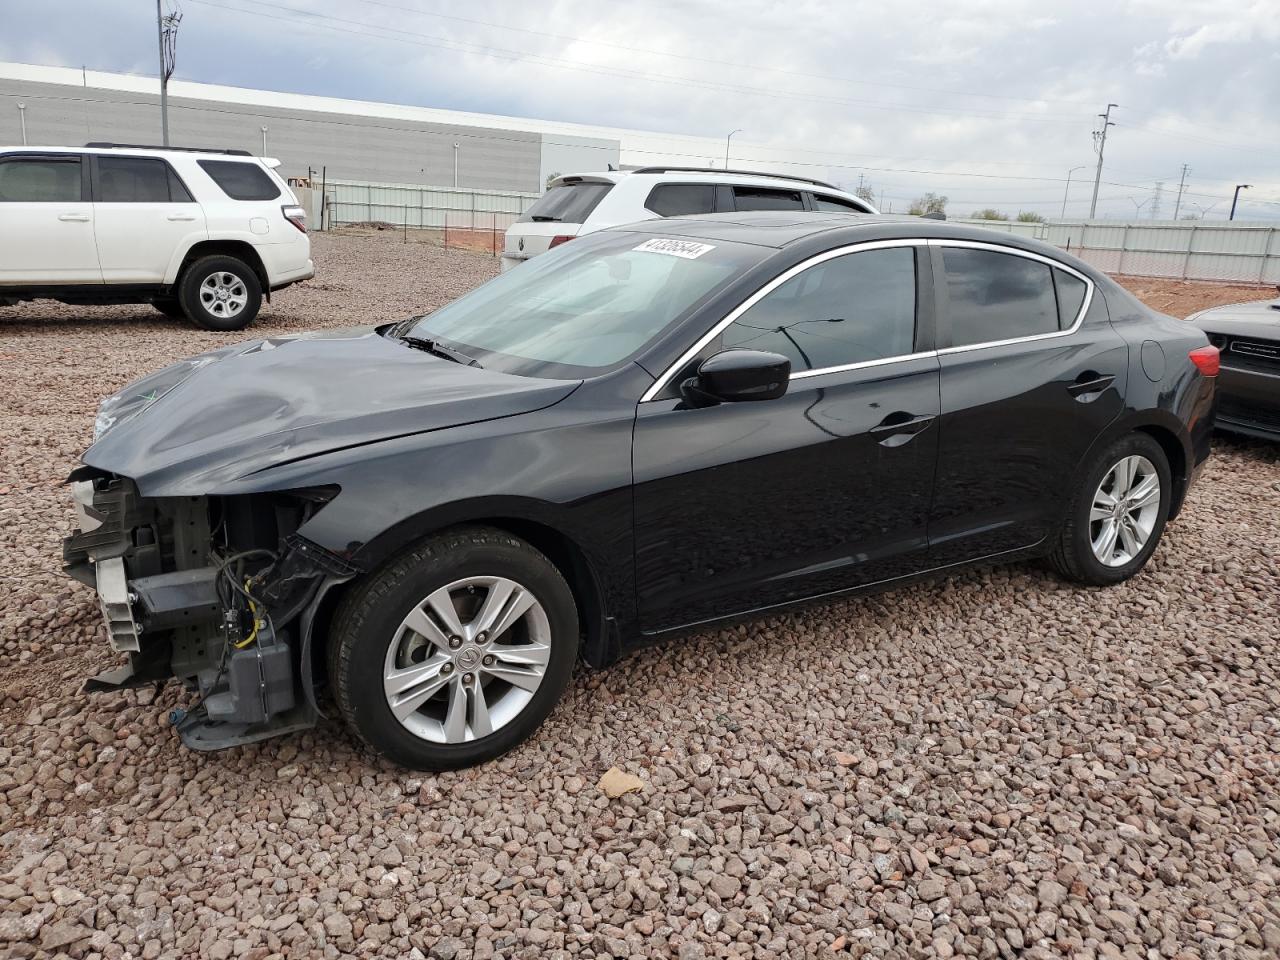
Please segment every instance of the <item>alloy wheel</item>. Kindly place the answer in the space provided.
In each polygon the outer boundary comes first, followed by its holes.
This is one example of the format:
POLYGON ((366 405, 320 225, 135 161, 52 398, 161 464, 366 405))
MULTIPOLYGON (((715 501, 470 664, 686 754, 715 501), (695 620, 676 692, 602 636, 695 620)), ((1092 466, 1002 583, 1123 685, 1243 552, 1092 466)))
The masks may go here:
POLYGON ((1123 458, 1105 474, 1093 497, 1090 515, 1089 533, 1094 556, 1107 567, 1121 567, 1134 560, 1150 540, 1159 516, 1161 491, 1159 474, 1151 461, 1142 455, 1132 455, 1123 458))
POLYGON ((234 274, 226 271, 218 271, 207 276, 199 287, 200 302, 206 311, 213 316, 224 319, 236 316, 243 310, 248 302, 248 290, 242 279, 234 274))
POLYGON ((384 667, 384 692, 393 716, 414 735, 435 743, 458 744, 486 737, 515 719, 532 699, 544 677, 551 653, 551 627, 545 609, 532 592, 509 578, 479 575, 456 581, 431 593, 406 614, 388 647, 384 667))

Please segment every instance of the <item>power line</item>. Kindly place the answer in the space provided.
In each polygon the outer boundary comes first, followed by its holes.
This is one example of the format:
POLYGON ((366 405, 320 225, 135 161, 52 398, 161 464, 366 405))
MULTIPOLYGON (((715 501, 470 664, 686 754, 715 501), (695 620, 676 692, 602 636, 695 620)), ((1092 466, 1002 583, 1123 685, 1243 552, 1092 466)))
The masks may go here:
POLYGON ((482 54, 502 59, 629 79, 777 99, 863 107, 867 109, 895 112, 1060 124, 1076 123, 1078 118, 1061 115, 1002 113, 982 111, 921 108, 879 101, 827 96, 720 82, 684 76, 592 66, 578 62, 399 29, 388 28, 260 0, 256 0, 254 9, 232 6, 212 0, 191 0, 196 3, 228 11, 290 23, 300 23, 349 36, 354 35, 406 44, 482 54), (294 16, 277 16, 257 7, 268 7, 294 16), (372 34, 368 30, 385 31, 372 34))
POLYGON ((873 81, 845 76, 799 71, 757 63, 753 64, 682 54, 585 37, 532 29, 451 14, 447 14, 389 2, 385 0, 356 0, 361 3, 424 16, 553 39, 705 64, 776 73, 803 78, 877 87, 883 87, 928 93, 1034 103, 1054 103, 1078 106, 1090 106, 1086 101, 996 94, 903 84, 886 81, 873 81))

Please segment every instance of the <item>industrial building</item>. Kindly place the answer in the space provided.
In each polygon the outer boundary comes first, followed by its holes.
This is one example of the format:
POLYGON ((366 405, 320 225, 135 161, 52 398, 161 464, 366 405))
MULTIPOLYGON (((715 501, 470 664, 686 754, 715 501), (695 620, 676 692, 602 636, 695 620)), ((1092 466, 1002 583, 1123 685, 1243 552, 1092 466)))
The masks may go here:
MULTIPOLYGON (((393 104, 284 93, 175 80, 169 83, 170 140, 173 144, 243 149, 281 159, 284 174, 298 178, 325 168, 331 180, 438 186, 517 193, 540 193, 553 173, 604 169, 624 163, 703 163, 723 152, 724 141, 393 104)), ((97 140, 131 143, 161 142, 158 82, 155 77, 86 71, 72 68, 0 63, 0 144, 75 145, 97 140)))

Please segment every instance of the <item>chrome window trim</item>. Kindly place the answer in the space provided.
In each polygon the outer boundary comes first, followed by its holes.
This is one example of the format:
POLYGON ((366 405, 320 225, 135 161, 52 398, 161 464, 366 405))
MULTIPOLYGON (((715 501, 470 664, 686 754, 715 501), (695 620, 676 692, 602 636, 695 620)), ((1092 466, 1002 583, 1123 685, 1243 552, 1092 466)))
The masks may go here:
POLYGON ((938 352, 934 349, 917 353, 857 362, 842 365, 802 371, 791 373, 789 379, 794 380, 829 374, 916 360, 936 357, 938 352))
MULTIPOLYGON (((869 241, 851 244, 825 251, 795 265, 762 286, 715 324, 660 375, 639 399, 641 403, 650 402, 665 388, 676 371, 682 368, 709 343, 740 316, 775 289, 795 276, 814 266, 850 253, 877 249, 901 247, 924 247, 928 241, 917 238, 900 238, 891 240, 869 241)), ((885 358, 835 367, 823 368, 791 374, 792 379, 919 358, 934 355, 934 350, 924 353, 885 358)))
MULTIPOLYGON (((1017 256, 1043 263, 1053 268, 1057 268, 1082 280, 1086 286, 1086 293, 1079 312, 1073 324, 1067 329, 1015 338, 938 348, 937 353, 941 356, 1009 345, 1052 339, 1071 335, 1080 329, 1091 305, 1095 288, 1094 282, 1083 273, 1051 257, 990 242, 946 239, 929 239, 920 242, 932 247, 954 247, 972 249, 983 249, 998 253, 1017 256)), ((945 289, 945 275, 942 279, 942 285, 945 289)))

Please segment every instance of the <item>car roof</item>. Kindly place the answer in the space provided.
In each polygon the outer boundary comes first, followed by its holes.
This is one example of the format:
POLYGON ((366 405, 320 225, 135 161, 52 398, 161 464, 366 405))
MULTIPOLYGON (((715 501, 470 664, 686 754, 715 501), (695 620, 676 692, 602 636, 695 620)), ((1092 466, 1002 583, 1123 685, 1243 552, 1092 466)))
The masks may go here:
POLYGON ((764 185, 834 194, 845 197, 854 197, 852 193, 834 185, 804 178, 762 172, 671 167, 650 169, 584 172, 559 175, 551 185, 581 181, 590 182, 608 182, 616 184, 632 180, 662 182, 764 185))
POLYGON ((242 161, 257 161, 268 162, 270 158, 255 157, 246 151, 233 152, 216 148, 192 148, 121 144, 113 146, 64 146, 14 145, 0 146, 0 154, 16 153, 35 154, 56 154, 61 153, 80 154, 115 155, 125 156, 138 155, 172 156, 177 155, 216 159, 230 159, 242 161))
POLYGON ((830 246, 882 239, 950 239, 996 244, 1049 256, 1094 275, 1095 271, 1057 247, 1035 240, 996 230, 914 216, 826 212, 754 211, 648 220, 609 228, 615 230, 751 244, 779 249, 826 234, 830 246))

